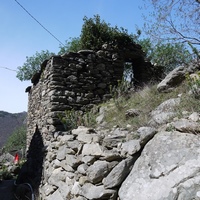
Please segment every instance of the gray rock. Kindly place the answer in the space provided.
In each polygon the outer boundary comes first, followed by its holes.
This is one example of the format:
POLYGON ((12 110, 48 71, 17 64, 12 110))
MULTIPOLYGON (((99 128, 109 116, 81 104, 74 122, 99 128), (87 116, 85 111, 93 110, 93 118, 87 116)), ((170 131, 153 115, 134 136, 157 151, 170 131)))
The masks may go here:
POLYGON ((79 133, 78 137, 77 138, 78 141, 85 143, 90 143, 94 142, 95 143, 99 143, 101 139, 101 137, 97 134, 92 134, 82 133, 83 132, 79 133))
POLYGON ((67 147, 75 151, 76 153, 78 150, 81 146, 82 145, 78 142, 80 141, 75 140, 73 141, 68 141, 67 143, 67 147))
POLYGON ((196 112, 193 112, 189 117, 188 119, 196 122, 200 120, 200 114, 196 112))
POLYGON ((86 164, 82 164, 78 166, 77 171, 78 172, 81 174, 85 175, 86 173, 87 168, 88 170, 88 165, 86 164))
POLYGON ((89 181, 87 176, 81 176, 79 179, 79 183, 82 187, 86 182, 89 183, 87 182, 91 182, 89 181))
POLYGON ((119 136, 121 135, 108 135, 110 136, 106 136, 103 141, 103 146, 110 148, 112 148, 117 147, 119 143, 120 143, 127 138, 125 137, 127 136, 123 135, 119 136))
POLYGON ((176 131, 172 132, 161 132, 157 133, 151 141, 145 146, 141 155, 135 163, 131 172, 127 178, 123 183, 119 191, 119 196, 120 200, 131 200, 135 199, 140 200, 148 200, 150 199, 157 200, 166 199, 164 200, 180 199, 198 199, 200 188, 199 182, 200 174, 199 172, 200 168, 199 164, 200 162, 200 151, 199 136, 192 134, 182 133, 176 131), (184 196, 187 193, 188 198, 184 196))
POLYGON ((124 155, 132 155, 139 151, 141 148, 140 144, 140 140, 132 140, 128 141, 124 143, 122 143, 121 148, 121 154, 124 155))
POLYGON ((77 136, 82 133, 83 134, 95 133, 95 130, 91 128, 88 128, 84 126, 80 126, 76 129, 73 129, 72 132, 73 135, 77 136))
POLYGON ((56 200, 54 199, 59 200, 64 200, 64 199, 61 194, 57 189, 52 195, 46 198, 46 200, 56 200))
POLYGON ((79 196, 79 197, 71 199, 72 200, 88 200, 86 198, 79 196))
POLYGON ((119 143, 120 143, 124 140, 125 140, 128 134, 128 131, 124 130, 122 130, 119 128, 115 128, 113 131, 106 135, 104 139, 103 140, 103 146, 110 148, 112 148, 117 147, 119 143))
POLYGON ((55 157, 59 160, 61 160, 65 159, 66 155, 66 146, 60 146, 58 150, 57 157, 55 157))
POLYGON ((71 193, 72 194, 77 195, 81 193, 81 187, 79 183, 80 182, 75 182, 72 188, 71 193))
POLYGON ((121 157, 121 156, 117 149, 113 149, 111 150, 104 150, 103 155, 104 156, 99 158, 102 160, 105 160, 110 162, 115 160, 119 160, 121 157))
POLYGON ((174 109, 180 102, 180 98, 172 98, 174 99, 169 99, 160 104, 156 109, 151 112, 151 116, 152 118, 149 122, 150 125, 152 126, 156 126, 164 124, 168 122, 169 122, 170 119, 176 115, 176 111, 175 113, 174 109))
POLYGON ((64 183, 66 176, 66 172, 61 169, 63 168, 58 168, 54 170, 53 171, 51 174, 51 175, 48 180, 48 183, 54 186, 55 186, 59 187, 62 180, 64 183))
POLYGON ((97 143, 93 144, 84 144, 82 151, 82 155, 84 156, 87 155, 98 156, 102 156, 103 154, 104 148, 97 143))
POLYGON ((134 164, 135 158, 131 157, 128 158, 122 161, 116 166, 111 171, 106 178, 104 178, 102 182, 103 182, 105 188, 113 188, 120 185, 127 176, 129 173, 133 164, 134 164))
POLYGON ((189 120, 185 119, 181 119, 179 120, 171 123, 171 124, 175 129, 181 132, 192 133, 196 134, 199 133, 200 133, 200 124, 197 122, 196 122, 189 120))
POLYGON ((59 165, 61 167, 66 171, 69 172, 74 172, 74 170, 69 164, 68 166, 68 161, 66 160, 62 160, 59 165))
POLYGON ((13 162, 14 160, 14 156, 9 153, 5 153, 1 155, 0 158, 0 162, 2 163, 3 162, 7 162, 5 161, 9 162, 13 162))
POLYGON ((62 182, 62 185, 61 183, 58 189, 60 193, 64 200, 65 199, 69 199, 70 191, 71 193, 72 186, 69 185, 64 182, 62 182))
POLYGON ((196 67, 181 66, 179 67, 178 67, 173 70, 159 83, 157 87, 158 91, 162 92, 166 92, 172 89, 181 83, 183 82, 181 81, 185 80, 185 77, 186 73, 190 73, 194 72, 195 68, 196 67))
POLYGON ((143 147, 147 142, 153 138, 153 137, 157 132, 157 130, 155 128, 151 127, 141 127, 137 130, 137 134, 138 132, 140 139, 139 137, 140 143, 140 145, 143 147))
POLYGON ((116 196, 116 191, 114 190, 105 189, 103 185, 97 186, 94 185, 90 183, 86 183, 81 189, 80 194, 81 195, 85 197, 90 200, 94 200, 94 199, 98 200, 105 199, 114 200, 116 196))
POLYGON ((81 162, 81 158, 79 156, 71 155, 67 154, 66 156, 66 160, 69 166, 70 166, 73 168, 79 167, 77 166, 79 165, 83 162, 81 162))
POLYGON ((104 176, 108 174, 109 170, 108 162, 106 161, 95 161, 93 165, 89 166, 86 172, 86 173, 88 177, 91 182, 96 184, 97 183, 101 181, 104 177, 104 176))
POLYGON ((47 196, 51 194, 55 191, 56 187, 48 184, 47 183, 43 186, 42 190, 42 194, 43 192, 45 196, 47 196))
POLYGON ((92 165, 90 164, 94 163, 95 160, 95 156, 83 156, 82 158, 82 162, 84 162, 86 164, 92 165))

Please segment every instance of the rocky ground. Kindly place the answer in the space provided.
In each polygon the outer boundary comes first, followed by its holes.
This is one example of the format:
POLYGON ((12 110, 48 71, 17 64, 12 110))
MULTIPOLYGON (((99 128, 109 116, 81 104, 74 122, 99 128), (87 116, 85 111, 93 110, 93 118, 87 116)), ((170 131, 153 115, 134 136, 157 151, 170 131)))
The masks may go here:
MULTIPOLYGON (((177 118, 177 112, 176 108, 182 100, 180 93, 176 98, 172 98, 165 101, 148 114, 151 116, 148 126, 144 126, 133 132, 126 129, 115 126, 112 130, 103 128, 105 109, 99 109, 102 111, 97 119, 100 125, 97 129, 82 127, 72 130, 71 134, 60 132, 56 132, 51 139, 45 144, 47 146, 47 153, 44 168, 44 179, 40 189, 40 193, 43 199, 51 200, 56 199, 62 200, 66 199, 77 200, 107 199, 108 200, 143 200, 148 199, 152 200, 193 199, 200 199, 200 186, 199 182, 200 178, 200 159, 200 146, 199 142, 200 124, 200 113, 195 111, 191 112, 184 111, 181 118, 177 118)), ((158 86, 158 90, 163 92, 173 90, 174 85, 180 84, 183 76, 191 69, 181 67, 176 69, 165 78, 158 86)), ((130 117, 134 117, 140 114, 134 107, 125 113, 130 117)))

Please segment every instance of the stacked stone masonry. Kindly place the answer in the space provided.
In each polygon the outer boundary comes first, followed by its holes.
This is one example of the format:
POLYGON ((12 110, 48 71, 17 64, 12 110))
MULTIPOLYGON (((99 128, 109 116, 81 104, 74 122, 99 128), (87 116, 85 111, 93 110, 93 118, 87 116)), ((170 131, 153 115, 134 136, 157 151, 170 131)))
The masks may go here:
POLYGON ((123 61, 118 59, 117 54, 112 54, 111 52, 101 51, 95 52, 88 50, 77 53, 70 53, 60 56, 55 56, 46 62, 46 65, 40 76, 39 82, 34 83, 29 93, 28 123, 28 130, 31 136, 34 132, 35 123, 40 127, 46 127, 50 131, 59 130, 61 124, 58 120, 58 115, 67 110, 75 109, 76 110, 87 110, 93 105, 101 102, 110 97, 110 86, 115 85, 122 79, 123 73, 123 61))
POLYGON ((149 127, 143 127, 138 129, 137 133, 130 133, 129 131, 118 128, 113 128, 113 130, 96 130, 84 127, 79 127, 70 133, 66 132, 55 132, 50 141, 46 142, 47 150, 46 158, 44 164, 44 178, 40 187, 40 197, 44 200, 52 200, 56 199, 63 200, 91 200, 95 199, 116 200, 118 199, 118 191, 121 185, 131 170, 134 163, 140 155, 141 148, 153 137, 156 132, 156 129, 149 127), (138 139, 129 140, 131 136, 135 137, 137 135, 138 139))

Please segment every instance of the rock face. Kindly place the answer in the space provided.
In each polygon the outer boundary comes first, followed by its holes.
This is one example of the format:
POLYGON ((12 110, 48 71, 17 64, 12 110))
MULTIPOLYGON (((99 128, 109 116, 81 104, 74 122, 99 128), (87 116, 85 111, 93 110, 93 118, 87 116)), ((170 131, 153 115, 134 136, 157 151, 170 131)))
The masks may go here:
POLYGON ((123 183, 119 191, 120 200, 130 200, 134 199, 141 200, 160 200, 167 199, 165 200, 180 199, 200 199, 200 172, 199 174, 200 166, 200 146, 199 142, 200 136, 192 134, 182 132, 174 131, 171 132, 161 131, 146 145, 140 157, 136 162, 131 172, 128 177, 123 183))
POLYGON ((190 74, 195 72, 199 66, 196 64, 192 64, 189 66, 182 66, 178 67, 173 70, 158 84, 157 89, 161 92, 166 92, 171 90, 178 85, 181 84, 186 77, 186 73, 190 74))

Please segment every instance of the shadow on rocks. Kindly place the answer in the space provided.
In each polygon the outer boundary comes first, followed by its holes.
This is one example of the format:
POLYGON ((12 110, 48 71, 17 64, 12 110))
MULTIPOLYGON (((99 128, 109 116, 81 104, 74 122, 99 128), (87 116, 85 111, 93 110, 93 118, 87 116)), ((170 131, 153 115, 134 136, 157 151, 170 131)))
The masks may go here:
POLYGON ((34 134, 31 141, 27 154, 27 161, 23 164, 19 174, 17 178, 16 183, 15 195, 16 195, 18 199, 23 200, 28 198, 33 200, 34 198, 38 196, 39 192, 38 191, 42 176, 43 166, 44 150, 44 146, 42 136, 40 131, 39 130, 37 124, 36 126, 35 132, 34 134))

